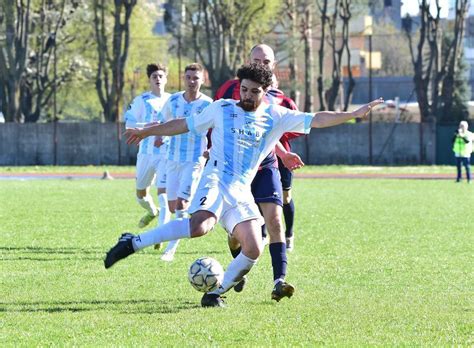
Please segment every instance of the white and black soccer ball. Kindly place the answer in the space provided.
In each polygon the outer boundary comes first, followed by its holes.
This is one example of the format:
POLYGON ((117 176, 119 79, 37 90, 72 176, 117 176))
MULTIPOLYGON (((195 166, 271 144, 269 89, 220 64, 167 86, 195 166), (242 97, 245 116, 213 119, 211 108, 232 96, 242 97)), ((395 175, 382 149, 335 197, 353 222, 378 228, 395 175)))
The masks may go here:
POLYGON ((221 285, 224 276, 224 272, 223 268, 220 263, 216 260, 212 258, 208 257, 201 257, 193 262, 189 268, 188 277, 189 281, 194 288, 199 291, 204 292, 212 291, 221 285))

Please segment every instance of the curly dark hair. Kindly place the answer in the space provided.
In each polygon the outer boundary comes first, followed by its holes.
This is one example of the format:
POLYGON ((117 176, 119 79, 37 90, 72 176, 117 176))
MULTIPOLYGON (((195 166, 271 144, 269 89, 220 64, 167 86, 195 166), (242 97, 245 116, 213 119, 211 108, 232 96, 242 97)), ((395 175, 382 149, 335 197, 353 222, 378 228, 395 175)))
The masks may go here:
POLYGON ((154 63, 147 65, 146 71, 147 69, 147 74, 148 78, 150 78, 151 74, 156 71, 160 70, 164 72, 167 76, 168 71, 166 66, 162 64, 158 63, 154 63))
POLYGON ((247 79, 255 82, 261 85, 265 89, 272 85, 272 78, 273 74, 271 70, 267 67, 261 64, 252 63, 241 66, 237 73, 237 77, 241 83, 243 79, 247 79))

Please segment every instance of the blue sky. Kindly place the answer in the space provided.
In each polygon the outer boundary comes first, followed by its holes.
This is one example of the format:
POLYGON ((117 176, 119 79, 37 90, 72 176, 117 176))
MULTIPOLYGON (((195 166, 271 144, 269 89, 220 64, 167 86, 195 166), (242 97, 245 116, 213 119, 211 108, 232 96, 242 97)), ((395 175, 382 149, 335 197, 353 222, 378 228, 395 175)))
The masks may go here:
MULTIPOLYGON (((419 11, 419 1, 417 0, 402 0, 403 5, 402 6, 401 10, 402 18, 407 12, 411 15, 417 15, 419 11)), ((441 17, 446 17, 448 16, 449 4, 450 0, 439 0, 439 1, 441 8, 441 17)), ((432 0, 428 2, 430 2, 431 6, 434 6, 435 2, 436 1, 432 0)))

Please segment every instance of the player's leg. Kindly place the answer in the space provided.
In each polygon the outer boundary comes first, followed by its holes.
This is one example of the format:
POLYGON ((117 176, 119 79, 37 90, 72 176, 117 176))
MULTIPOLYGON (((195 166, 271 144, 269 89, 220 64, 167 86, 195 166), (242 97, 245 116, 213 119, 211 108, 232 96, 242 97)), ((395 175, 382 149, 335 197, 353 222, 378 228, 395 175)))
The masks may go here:
MULTIPOLYGON (((203 169, 202 163, 198 161, 199 162, 190 162, 182 164, 179 171, 179 187, 178 189, 175 214, 176 218, 184 218, 188 217, 188 210, 190 202, 196 191, 203 169)), ((179 240, 169 242, 161 258, 163 261, 173 261, 175 253, 179 244, 179 240)))
POLYGON ((223 294, 233 287, 237 285, 256 263, 258 258, 262 252, 263 246, 261 241, 260 224, 257 219, 251 219, 253 220, 244 221, 236 225, 231 236, 236 239, 241 246, 242 250, 237 257, 234 258, 228 266, 224 274, 224 278, 219 288, 214 291, 205 294, 202 298, 201 305, 205 307, 212 307, 223 306, 223 301, 221 295, 223 294))
POLYGON ((464 157, 463 160, 464 165, 466 173, 467 182, 470 183, 471 181, 471 177, 470 162, 470 158, 468 157, 464 157))
MULTIPOLYGON (((260 227, 263 222, 257 206, 251 198, 251 192, 244 190, 232 190, 232 194, 226 187, 220 186, 219 189, 223 197, 222 212, 219 219, 220 223, 232 238, 241 246, 242 250, 231 262, 227 268, 221 286, 213 292, 204 294, 201 302, 202 306, 223 306, 223 301, 221 295, 239 283, 256 262, 262 251, 263 247, 261 240, 260 227)), ((193 199, 193 204, 196 200, 197 199, 193 199)))
POLYGON ((158 210, 155 205, 152 197, 149 193, 148 187, 151 185, 155 176, 155 171, 153 165, 153 155, 143 155, 139 154, 137 157, 136 176, 136 199, 139 205, 147 211, 147 214, 142 217, 139 222, 138 227, 142 228, 148 225, 158 214, 158 210))
POLYGON ((269 249, 271 257, 272 267, 273 271, 274 287, 271 294, 272 299, 279 301, 284 297, 291 297, 294 292, 294 287, 285 281, 288 261, 287 259, 285 237, 282 222, 281 206, 274 203, 259 203, 260 207, 262 211, 270 238, 269 249))
POLYGON ((179 185, 179 166, 177 162, 171 161, 167 161, 166 166, 166 190, 170 212, 175 213, 177 200, 177 196, 179 185))
POLYGON ((166 167, 167 159, 162 158, 158 161, 156 170, 157 170, 156 184, 157 190, 158 201, 159 213, 159 219, 158 224, 161 225, 167 223, 171 218, 171 213, 169 209, 168 203, 168 199, 166 189, 166 167))
POLYGON ((282 187, 279 172, 277 168, 271 167, 260 170, 260 178, 255 177, 253 185, 257 184, 258 188, 253 191, 255 200, 258 204, 263 216, 268 233, 270 237, 269 248, 272 263, 274 284, 271 297, 278 301, 284 297, 291 297, 294 291, 294 287, 285 281, 288 261, 286 251, 286 245, 282 217, 282 187))
POLYGON ((462 180, 462 158, 460 157, 455 157, 456 163, 457 172, 457 176, 456 181, 459 182, 462 180))
POLYGON ((216 217, 212 212, 204 211, 198 211, 189 218, 185 219, 179 219, 173 220, 166 224, 157 227, 144 233, 135 236, 129 233, 122 234, 117 244, 109 250, 104 261, 105 268, 109 268, 118 261, 127 257, 137 251, 153 245, 172 240, 187 238, 195 238, 203 236, 212 229, 217 221, 216 217))
POLYGON ((123 234, 116 245, 109 250, 104 261, 105 268, 109 268, 116 262, 145 247, 167 241, 185 238, 193 238, 202 236, 212 229, 219 218, 222 211, 223 199, 219 192, 218 186, 210 184, 206 177, 201 181, 195 197, 191 203, 190 210, 192 214, 191 218, 173 220, 166 224, 155 228, 138 236, 128 233, 123 234))
POLYGON ((291 252, 294 247, 294 233, 293 228, 295 212, 295 208, 294 203, 292 197, 292 186, 293 172, 286 168, 278 157, 278 162, 283 192, 283 214, 285 222, 285 230, 286 244, 287 250, 291 252))

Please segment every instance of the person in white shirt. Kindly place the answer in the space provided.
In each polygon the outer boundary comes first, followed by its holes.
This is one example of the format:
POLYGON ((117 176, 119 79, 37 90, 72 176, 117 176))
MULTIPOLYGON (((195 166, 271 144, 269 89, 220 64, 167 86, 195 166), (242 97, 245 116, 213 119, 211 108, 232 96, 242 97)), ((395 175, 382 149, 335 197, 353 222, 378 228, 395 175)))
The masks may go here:
MULTIPOLYGON (((167 179, 166 190, 171 211, 175 213, 176 218, 187 217, 187 209, 197 187, 205 162, 203 155, 207 148, 206 130, 200 134, 186 133, 170 137, 167 156, 167 164, 166 175, 167 179)), ((212 102, 211 98, 201 93, 200 89, 204 81, 204 68, 196 62, 185 67, 184 78, 185 90, 172 95, 162 109, 162 114, 165 121, 194 116, 199 117, 198 115, 212 102)), ((169 243, 161 259, 165 261, 172 261, 178 245, 179 239, 169 243)))
MULTIPOLYGON (((136 199, 140 206, 146 210, 146 214, 139 221, 138 226, 141 228, 147 226, 159 213, 160 217, 159 224, 164 224, 169 220, 170 216, 166 194, 166 167, 167 137, 154 136, 146 139, 140 142, 137 156, 136 171, 136 199), (149 192, 149 188, 152 184, 154 180, 157 188, 159 207, 159 212, 155 205, 152 197, 149 192)), ((134 99, 125 113, 125 127, 128 128, 144 127, 163 122, 161 111, 164 105, 170 96, 165 90, 167 79, 167 69, 164 65, 158 64, 149 64, 147 67, 147 74, 150 86, 150 91, 145 92, 134 99)))
POLYGON ((200 133, 209 128, 213 128, 209 158, 189 209, 191 219, 178 219, 136 236, 129 233, 122 234, 117 244, 108 251, 104 260, 104 268, 109 268, 118 261, 145 247, 168 240, 200 237, 211 231, 218 221, 241 245, 241 253, 230 262, 225 272, 223 281, 216 290, 204 294, 201 300, 202 307, 221 307, 225 306, 221 295, 240 282, 258 260, 263 248, 260 226, 263 220, 251 193, 251 183, 261 161, 274 147, 285 132, 309 133, 310 129, 334 126, 355 118, 366 116, 373 107, 383 102, 381 98, 350 112, 332 112, 328 111, 311 114, 288 109, 280 106, 263 102, 264 95, 272 83, 272 71, 259 63, 241 66, 237 74, 240 81, 240 101, 222 99, 213 103, 199 116, 175 120, 147 128, 126 130, 127 143, 137 143, 150 135, 174 135, 189 132, 200 133))

